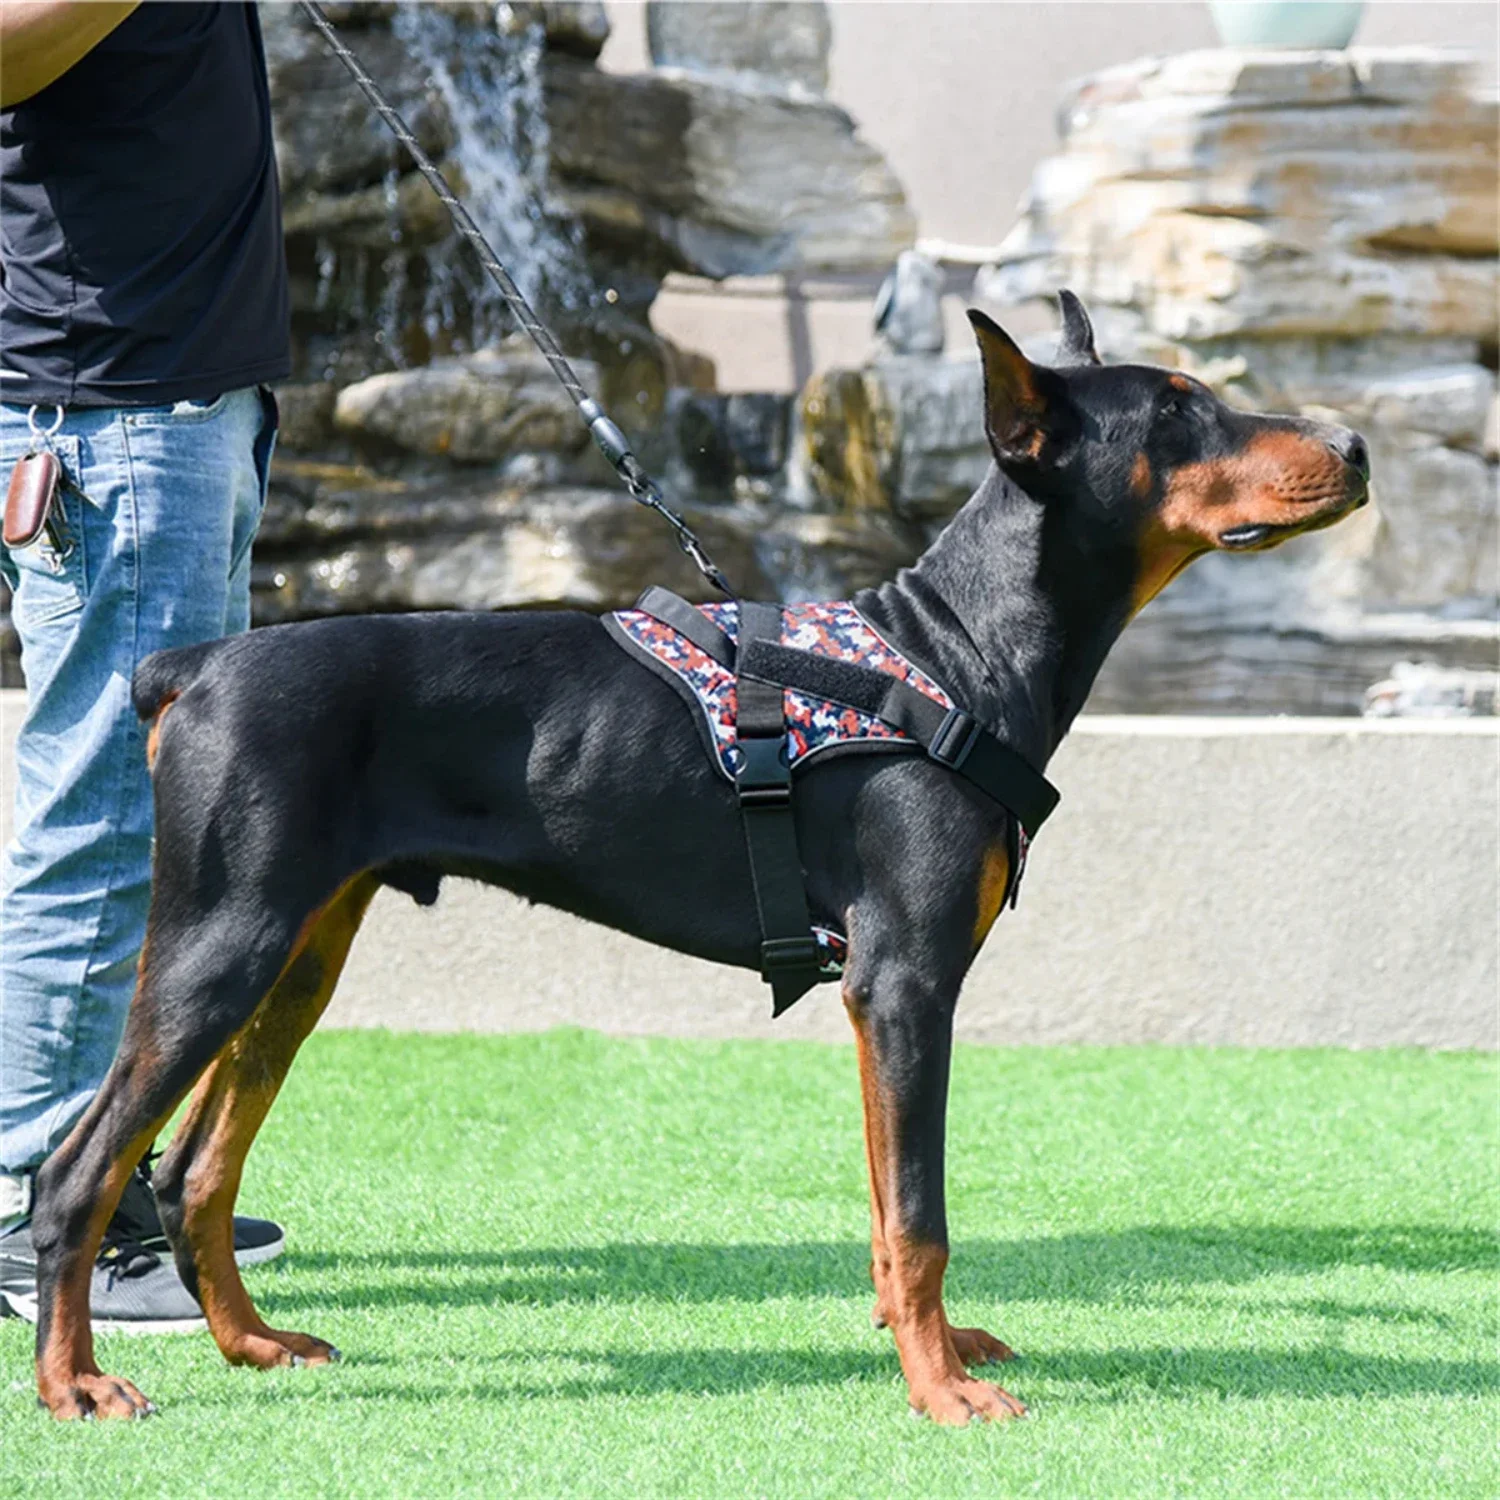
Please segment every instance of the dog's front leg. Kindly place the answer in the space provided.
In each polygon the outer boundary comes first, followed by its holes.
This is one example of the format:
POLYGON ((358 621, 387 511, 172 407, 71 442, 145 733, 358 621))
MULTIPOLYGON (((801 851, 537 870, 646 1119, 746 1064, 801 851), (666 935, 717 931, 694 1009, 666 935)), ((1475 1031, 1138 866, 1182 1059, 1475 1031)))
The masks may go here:
POLYGON ((942 1279, 949 1259, 944 1194, 944 1140, 954 996, 936 993, 914 975, 886 970, 867 983, 846 982, 844 1000, 855 1031, 861 1077, 872 1206, 872 1267, 880 1316, 893 1330, 912 1408, 947 1424, 1024 1415, 1025 1406, 1000 1388, 971 1378, 964 1361, 1007 1357, 1010 1351, 981 1330, 952 1330, 942 1304, 942 1279))

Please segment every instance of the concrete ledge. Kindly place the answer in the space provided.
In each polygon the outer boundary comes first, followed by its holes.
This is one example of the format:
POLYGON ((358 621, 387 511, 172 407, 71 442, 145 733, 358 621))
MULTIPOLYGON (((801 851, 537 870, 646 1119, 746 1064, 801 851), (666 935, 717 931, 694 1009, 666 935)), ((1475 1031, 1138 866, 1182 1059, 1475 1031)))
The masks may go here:
MULTIPOLYGON (((959 1009, 960 1035, 979 1041, 1494 1048, 1500 1044, 1500 877, 1500 721, 1111 718, 1083 718, 1051 768, 1065 799, 1034 851, 1018 911, 1004 913, 972 972, 959 1009)), ((371 911, 326 1024, 424 1029, 521 1030, 569 1023, 625 1034, 847 1038, 836 986, 819 988, 773 1027, 767 994, 754 976, 679 956, 480 887, 450 881, 438 906, 426 912, 385 891, 371 911)), ((7 769, 21 695, 2 694, 7 769)))

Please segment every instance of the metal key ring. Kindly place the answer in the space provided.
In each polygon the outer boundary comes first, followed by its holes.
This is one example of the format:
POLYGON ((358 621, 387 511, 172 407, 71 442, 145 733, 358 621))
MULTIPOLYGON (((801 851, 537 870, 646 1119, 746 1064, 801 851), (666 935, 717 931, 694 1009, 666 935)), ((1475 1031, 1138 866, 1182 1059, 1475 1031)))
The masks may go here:
POLYGON ((65 419, 65 411, 61 404, 54 404, 56 418, 51 427, 44 430, 37 424, 36 415, 40 408, 40 404, 32 404, 29 409, 27 418, 29 431, 33 438, 45 443, 58 433, 65 419))

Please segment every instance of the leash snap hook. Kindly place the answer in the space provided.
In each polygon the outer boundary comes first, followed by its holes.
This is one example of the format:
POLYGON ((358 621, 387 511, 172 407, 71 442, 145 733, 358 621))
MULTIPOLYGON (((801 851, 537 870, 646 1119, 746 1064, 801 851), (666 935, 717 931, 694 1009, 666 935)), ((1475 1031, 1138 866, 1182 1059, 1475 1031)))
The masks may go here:
POLYGON ((667 505, 658 483, 635 463, 633 454, 627 454, 620 471, 633 498, 662 517, 672 528, 681 551, 690 558, 699 572, 727 599, 736 599, 737 595, 685 520, 667 505))

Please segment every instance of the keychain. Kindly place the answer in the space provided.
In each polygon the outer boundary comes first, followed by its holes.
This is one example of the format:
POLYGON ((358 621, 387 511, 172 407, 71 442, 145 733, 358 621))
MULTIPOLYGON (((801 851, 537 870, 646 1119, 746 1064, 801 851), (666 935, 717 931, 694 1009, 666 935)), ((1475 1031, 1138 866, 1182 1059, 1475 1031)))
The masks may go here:
POLYGON ((8 486, 4 511, 3 540, 7 548, 27 548, 45 532, 56 571, 72 552, 73 542, 57 500, 60 491, 69 490, 84 498, 78 485, 70 478, 51 441, 63 424, 65 412, 59 404, 55 409, 57 414, 50 428, 43 429, 37 421, 38 406, 32 404, 27 415, 32 444, 13 467, 8 486))

